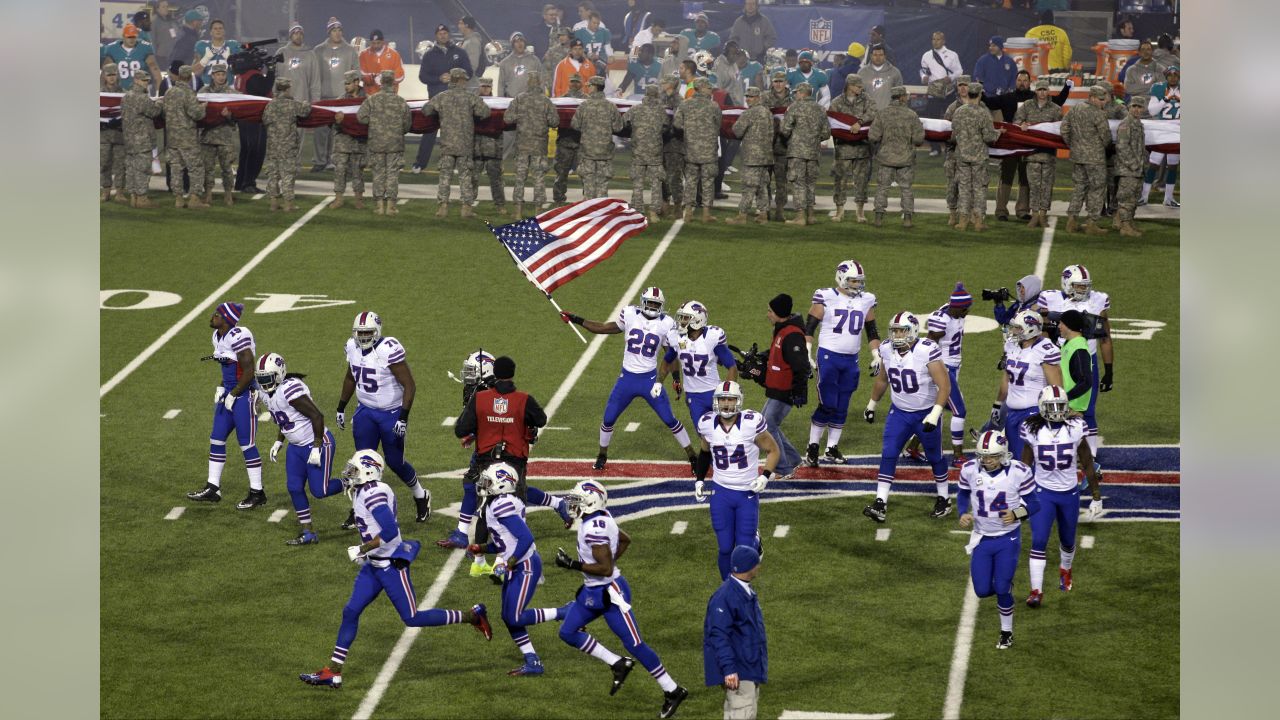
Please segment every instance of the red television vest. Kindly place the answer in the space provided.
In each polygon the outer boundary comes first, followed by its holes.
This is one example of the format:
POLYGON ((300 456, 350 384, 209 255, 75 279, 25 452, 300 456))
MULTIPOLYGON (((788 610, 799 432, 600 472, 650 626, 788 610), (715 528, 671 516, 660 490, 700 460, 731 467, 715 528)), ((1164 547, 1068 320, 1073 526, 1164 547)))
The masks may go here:
POLYGON ((481 454, 488 452, 501 442, 506 442, 505 453, 516 457, 527 458, 529 449, 525 424, 525 411, 528 394, 518 390, 502 395, 496 389, 488 388, 475 394, 475 407, 477 422, 476 451, 481 454))
POLYGON ((783 358, 781 347, 784 339, 789 335, 797 333, 803 333, 802 329, 792 324, 788 324, 775 336, 770 348, 765 378, 765 386, 769 389, 785 392, 790 392, 793 385, 793 371, 783 358))

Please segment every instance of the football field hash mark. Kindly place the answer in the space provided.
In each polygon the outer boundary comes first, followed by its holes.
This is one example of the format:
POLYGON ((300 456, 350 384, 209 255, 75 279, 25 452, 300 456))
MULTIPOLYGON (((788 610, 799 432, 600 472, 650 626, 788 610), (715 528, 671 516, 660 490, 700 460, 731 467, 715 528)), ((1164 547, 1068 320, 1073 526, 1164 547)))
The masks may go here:
POLYGON ((453 426, 456 422, 456 417, 452 416, 447 416, 449 417, 445 417, 442 423, 442 426, 453 426))
POLYGON ((172 409, 163 414, 163 419, 170 420, 176 418, 180 414, 181 410, 179 409, 172 409))
POLYGON ((1094 536, 1090 535, 1086 535, 1081 538, 1081 548, 1086 549, 1092 549, 1094 546, 1095 540, 1094 536))
POLYGON ((686 531, 688 526, 688 521, 675 521, 672 527, 671 534, 683 535, 686 531))
POLYGON ((789 525, 777 525, 773 533, 773 538, 781 538, 786 537, 790 529, 789 525))
POLYGON ((875 540, 883 542, 888 540, 891 533, 891 529, 887 528, 881 528, 876 530, 875 540))
POLYGON ((267 521, 273 523, 279 523, 288 513, 288 509, 278 509, 272 512, 267 521))
POLYGON ((164 520, 175 520, 179 518, 183 513, 185 511, 185 507, 181 506, 177 506, 170 510, 169 513, 164 516, 164 520))
POLYGON ((951 530, 949 534, 956 534, 968 536, 971 535, 971 531, 967 530, 951 530))
POLYGON ((640 422, 630 422, 624 427, 624 432, 636 432, 640 426, 640 422))

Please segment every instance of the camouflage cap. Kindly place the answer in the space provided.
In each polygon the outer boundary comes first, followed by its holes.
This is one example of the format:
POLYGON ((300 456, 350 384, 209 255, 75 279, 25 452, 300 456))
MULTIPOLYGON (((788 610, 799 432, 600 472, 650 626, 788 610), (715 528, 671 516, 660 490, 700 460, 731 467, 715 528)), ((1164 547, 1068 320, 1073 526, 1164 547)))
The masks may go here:
POLYGON ((571 83, 575 82, 582 83, 582 78, 581 74, 577 73, 573 73, 569 76, 569 80, 571 83))
POLYGON ((361 75, 360 71, 356 70, 349 70, 344 73, 344 82, 353 82, 361 80, 361 75))
POLYGON ((591 86, 599 88, 604 88, 605 84, 605 77, 598 75, 594 75, 587 81, 591 86))
POLYGON ((971 95, 981 95, 984 91, 982 83, 978 82, 971 82, 968 86, 968 93, 971 95))
POLYGON ((1050 85, 1048 80, 1043 79, 1035 81, 1037 82, 1033 85, 1035 90, 1050 90, 1050 85))
POLYGON ((1139 95, 1131 98, 1128 104, 1129 107, 1139 107, 1145 109, 1147 106, 1146 100, 1145 102, 1144 97, 1139 95))
POLYGON ((449 73, 450 80, 458 81, 460 80, 464 81, 469 79, 469 75, 466 70, 459 68, 452 68, 449 73))
POLYGON ((564 26, 560 26, 555 29, 555 35, 558 37, 564 35, 572 35, 572 30, 568 27, 564 26))
POLYGON ((660 90, 659 86, 655 84, 652 84, 645 87, 644 95, 646 98, 651 97, 657 98, 660 94, 660 90))
POLYGON ((812 94, 812 86, 807 82, 801 82, 793 88, 793 91, 797 93, 803 92, 812 94))
POLYGON ((133 77, 137 80, 140 80, 145 82, 149 82, 151 78, 150 72, 144 69, 139 69, 132 72, 133 77))
POLYGON ((101 67, 102 72, 107 74, 118 75, 118 67, 117 63, 113 62, 108 62, 101 67))
POLYGON ((224 73, 228 72, 228 66, 224 63, 213 63, 209 68, 210 74, 217 73, 224 73))
POLYGON ((862 77, 855 74, 849 74, 846 79, 846 88, 851 87, 864 87, 864 82, 862 77))
POLYGON ((710 90, 712 86, 710 80, 705 77, 699 77, 693 82, 693 87, 697 90, 710 90))
POLYGON ((1089 93, 1091 98, 1105 99, 1109 93, 1109 89, 1103 85, 1094 85, 1090 86, 1089 93))
POLYGON ((680 81, 677 77, 673 76, 668 76, 660 79, 661 85, 666 86, 675 87, 679 85, 680 81))
POLYGON ((956 81, 955 81, 957 85, 967 85, 971 83, 971 76, 964 74, 957 76, 956 81))
POLYGON ((774 81, 784 81, 787 79, 785 71, 778 70, 774 72, 770 78, 774 81))
POLYGON ((380 72, 380 77, 382 84, 390 85, 395 83, 396 75, 394 70, 387 69, 380 72))
POLYGON ((493 84, 494 84, 492 79, 488 77, 482 77, 479 81, 479 86, 492 88, 493 84))
POLYGON ((287 77, 282 76, 278 76, 275 81, 275 89, 287 89, 291 87, 292 83, 291 79, 287 77))
POLYGON ((192 76, 192 67, 189 65, 181 65, 178 72, 179 77, 188 78, 192 76))
POLYGON ((891 88, 890 93, 891 98, 904 97, 907 95, 907 87, 900 85, 896 85, 891 88))
POLYGON ((746 89, 745 94, 746 97, 760 97, 762 93, 761 89, 757 87, 750 87, 746 89))

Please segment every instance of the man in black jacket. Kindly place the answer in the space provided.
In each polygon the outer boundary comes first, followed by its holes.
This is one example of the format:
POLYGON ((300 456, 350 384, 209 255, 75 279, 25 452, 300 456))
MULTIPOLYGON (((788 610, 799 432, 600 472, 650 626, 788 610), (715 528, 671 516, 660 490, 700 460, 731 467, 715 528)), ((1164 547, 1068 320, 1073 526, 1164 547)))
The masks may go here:
MULTIPOLYGON (((435 32, 435 46, 422 56, 419 71, 419 79, 427 88, 431 98, 448 89, 448 76, 451 69, 460 68, 467 72, 468 77, 473 76, 473 69, 466 52, 452 42, 449 29, 445 24, 439 24, 435 32)), ((421 138, 411 172, 416 174, 427 168, 436 140, 436 133, 426 133, 421 138)))
MULTIPOLYGON (((1008 202, 1012 193, 1012 185, 1016 175, 1019 185, 1015 208, 1017 219, 1025 221, 1030 220, 1030 190, 1026 172, 1026 159, 1019 156, 1006 156, 1001 159, 1000 181, 998 187, 996 205, 996 219, 1004 222, 1009 219, 1008 202)), ((1029 72, 1020 69, 1016 77, 1016 86, 1013 92, 992 96, 983 96, 982 101, 989 109, 1001 112, 1004 122, 1012 123, 1020 103, 1035 99, 1035 92, 1032 88, 1029 72)), ((1068 80, 1061 91, 1051 101, 1060 106, 1066 103, 1073 84, 1068 80)))
POLYGON ((763 369, 757 369, 750 377, 765 387, 767 400, 762 411, 768 425, 769 432, 781 450, 782 456, 775 471, 777 476, 790 478, 801 461, 801 456, 782 432, 781 424, 792 408, 798 408, 807 404, 807 384, 810 374, 810 366, 803 325, 799 316, 792 314, 792 297, 784 292, 769 301, 767 316, 774 325, 774 332, 768 353, 768 361, 763 369))

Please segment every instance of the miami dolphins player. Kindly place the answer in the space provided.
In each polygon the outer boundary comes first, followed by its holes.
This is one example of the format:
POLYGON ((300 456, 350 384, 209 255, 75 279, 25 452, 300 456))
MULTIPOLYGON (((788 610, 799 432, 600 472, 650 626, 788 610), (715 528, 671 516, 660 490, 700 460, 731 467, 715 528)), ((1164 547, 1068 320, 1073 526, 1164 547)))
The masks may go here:
POLYGON ((132 24, 126 24, 123 30, 121 39, 101 46, 100 53, 100 65, 105 64, 109 59, 117 64, 121 88, 126 91, 131 88, 134 78, 134 73, 140 70, 147 70, 156 83, 160 82, 161 71, 157 63, 152 44, 140 38, 138 28, 132 24))
POLYGON ((663 346, 669 347, 676 328, 674 319, 662 313, 666 298, 659 287, 647 287, 640 296, 640 304, 623 307, 615 321, 596 322, 568 312, 560 312, 563 321, 580 325, 594 334, 626 334, 621 372, 607 401, 600 431, 600 446, 594 469, 602 472, 605 468, 615 423, 631 402, 639 397, 645 399, 684 450, 692 468, 696 462, 696 455, 691 446, 689 436, 682 423, 674 416, 665 388, 657 379, 658 354, 663 346))
MULTIPOLYGON (((407 362, 405 349, 395 337, 383 336, 381 319, 376 312, 364 311, 355 316, 351 336, 346 342, 344 349, 347 364, 336 413, 337 424, 341 430, 346 426, 346 408, 354 392, 358 405, 352 416, 352 435, 356 449, 377 449, 380 443, 386 464, 410 489, 415 502, 417 523, 426 522, 431 512, 430 493, 419 481, 415 468, 404 459, 408 417, 416 395, 416 384, 407 362)), ((354 527, 354 514, 349 517, 343 528, 354 527)))
MULTIPOLYGON (((1017 314, 1009 323, 1009 338, 1005 348, 1005 365, 996 406, 1004 405, 1003 425, 1010 451, 1017 457, 1022 457, 1023 440, 1020 431, 1023 421, 1037 412, 1040 393, 1046 385, 1062 385, 1061 354, 1058 347, 1042 334, 1042 318, 1036 311, 1026 310, 1017 314)), ((1000 425, 996 417, 999 411, 993 408, 992 419, 996 426, 1000 425)))
POLYGON ((817 361, 819 404, 812 415, 806 462, 811 468, 819 465, 819 445, 824 429, 828 435, 823 460, 844 465, 845 459, 838 447, 847 417, 851 396, 858 386, 860 373, 858 358, 861 342, 861 334, 865 331, 870 352, 869 375, 875 377, 879 374, 881 363, 879 351, 881 344, 875 320, 876 295, 866 291, 864 268, 852 258, 837 265, 835 273, 835 287, 815 289, 805 328, 808 343, 812 348, 814 337, 818 334, 817 361))
POLYGON ((727 380, 737 381, 738 371, 736 361, 728 346, 726 334, 722 328, 708 324, 707 308, 695 299, 682 304, 675 314, 677 337, 671 339, 672 346, 667 349, 659 369, 659 383, 663 381, 670 370, 676 367, 674 388, 677 400, 683 390, 692 422, 696 424, 703 415, 712 410, 712 396, 721 381, 717 365, 727 368, 727 380))
MULTIPOLYGON (((1056 328, 1056 321, 1065 311, 1074 310, 1099 317, 1104 336, 1100 338, 1088 338, 1087 342, 1091 360, 1093 388, 1089 403, 1083 414, 1083 418, 1088 429, 1087 439, 1094 456, 1098 455, 1098 426, 1096 416, 1096 405, 1099 392, 1109 392, 1113 385, 1113 346, 1109 321, 1110 298, 1108 294, 1092 288, 1094 277, 1084 265, 1067 266, 1061 273, 1061 291, 1042 291, 1036 308, 1047 322, 1046 327, 1056 328), (1099 356, 1103 372, 1099 374, 1099 356)), ((1066 343, 1059 336, 1058 343, 1066 343)))
POLYGON ((975 449, 976 459, 965 463, 960 470, 957 501, 960 527, 973 530, 967 550, 971 555, 970 569, 974 592, 981 599, 995 594, 1000 617, 1000 633, 996 649, 1007 649, 1013 645, 1013 616, 1014 602, 1012 586, 1021 548, 1021 521, 1042 511, 1031 469, 1021 462, 1011 460, 1006 439, 1000 430, 989 430, 980 436, 975 449))
POLYGON ((781 450, 768 431, 764 416, 755 410, 743 410, 743 394, 738 383, 726 380, 714 392, 714 410, 701 416, 697 425, 701 446, 696 472, 695 499, 699 502, 705 501, 704 482, 709 470, 714 466, 712 481, 716 487, 710 498, 710 513, 719 551, 718 565, 722 581, 729 577, 732 549, 741 544, 761 550, 758 529, 760 495, 766 487, 781 457, 781 450), (760 449, 767 454, 764 467, 760 468, 760 449))

